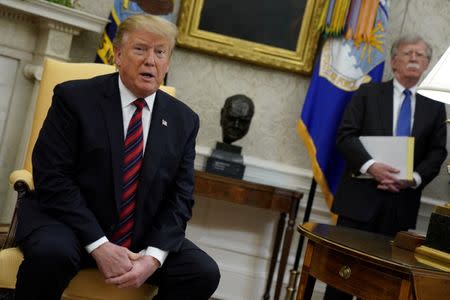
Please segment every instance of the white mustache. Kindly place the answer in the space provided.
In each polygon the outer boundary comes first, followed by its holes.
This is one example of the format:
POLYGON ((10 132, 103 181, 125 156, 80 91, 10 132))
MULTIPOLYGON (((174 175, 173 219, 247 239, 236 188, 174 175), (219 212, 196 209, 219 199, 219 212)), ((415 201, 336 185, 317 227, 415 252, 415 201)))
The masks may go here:
POLYGON ((408 69, 419 69, 420 67, 421 66, 417 63, 408 63, 406 67, 408 69))

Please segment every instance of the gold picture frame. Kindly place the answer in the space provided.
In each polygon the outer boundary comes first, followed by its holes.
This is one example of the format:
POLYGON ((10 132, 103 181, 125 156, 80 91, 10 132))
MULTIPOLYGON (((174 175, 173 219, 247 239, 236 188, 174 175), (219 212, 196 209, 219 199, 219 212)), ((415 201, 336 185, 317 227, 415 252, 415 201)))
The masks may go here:
POLYGON ((311 73, 320 35, 318 28, 319 18, 324 4, 324 0, 245 0, 236 2, 227 0, 182 0, 178 20, 179 35, 177 39, 177 45, 213 54, 283 70, 307 74, 311 73))

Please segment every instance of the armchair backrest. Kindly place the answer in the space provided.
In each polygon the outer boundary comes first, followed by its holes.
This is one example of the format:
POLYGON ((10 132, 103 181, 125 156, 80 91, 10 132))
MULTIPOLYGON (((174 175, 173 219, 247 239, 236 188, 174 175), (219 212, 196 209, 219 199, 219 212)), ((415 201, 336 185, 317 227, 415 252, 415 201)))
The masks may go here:
MULTIPOLYGON (((42 77, 37 97, 30 136, 28 142, 24 164, 24 170, 32 171, 31 155, 40 130, 42 126, 48 110, 50 106, 53 94, 53 90, 56 85, 65 81, 79 79, 85 79, 101 75, 115 72, 116 70, 114 66, 96 63, 69 63, 46 58, 44 62, 42 77)), ((173 87, 165 86, 161 86, 160 88, 171 95, 175 95, 175 90, 173 87)))
POLYGON ((53 94, 53 90, 56 85, 65 81, 71 80, 88 78, 103 74, 112 73, 115 71, 115 67, 110 65, 90 63, 71 63, 63 62, 51 59, 45 59, 43 69, 40 85, 36 101, 30 136, 28 142, 24 165, 25 170, 32 171, 31 155, 40 130, 42 126, 48 110, 51 104, 53 94))

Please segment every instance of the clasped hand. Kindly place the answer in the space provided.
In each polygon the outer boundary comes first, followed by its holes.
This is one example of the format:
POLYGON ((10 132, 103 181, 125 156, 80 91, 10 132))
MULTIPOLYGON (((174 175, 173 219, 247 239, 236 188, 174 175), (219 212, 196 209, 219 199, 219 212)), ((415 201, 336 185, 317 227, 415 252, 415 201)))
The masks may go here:
POLYGON ((133 287, 140 287, 159 267, 159 261, 150 256, 139 255, 139 254, 132 252, 126 248, 107 242, 96 249, 91 253, 96 262, 99 269, 106 279, 106 283, 115 285, 120 288, 133 287))
POLYGON ((401 171, 397 169, 383 163, 376 162, 371 165, 367 171, 378 183, 377 188, 383 190, 391 192, 398 192, 403 189, 414 186, 416 182, 413 180, 410 181, 406 180, 399 180, 394 176, 401 171))

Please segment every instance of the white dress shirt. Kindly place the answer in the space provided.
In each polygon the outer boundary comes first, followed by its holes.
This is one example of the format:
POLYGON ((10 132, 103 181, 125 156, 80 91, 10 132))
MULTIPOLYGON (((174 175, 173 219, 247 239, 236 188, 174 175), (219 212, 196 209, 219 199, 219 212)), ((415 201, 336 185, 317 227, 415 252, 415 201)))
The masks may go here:
MULTIPOLYGON (((137 107, 131 103, 137 99, 130 90, 126 88, 119 76, 119 88, 122 107, 124 135, 124 139, 127 133, 128 125, 136 108, 137 107)), ((143 151, 145 152, 147 145, 148 132, 150 127, 151 117, 155 99, 156 93, 155 93, 145 98, 147 105, 143 108, 142 115, 143 137, 145 147, 143 151)), ((153 247, 149 246, 138 253, 141 255, 147 255, 151 256, 159 260, 161 267, 168 255, 168 251, 164 251, 158 248, 153 247)), ((90 253, 104 243, 108 242, 108 239, 104 236, 96 241, 86 246, 85 249, 90 253)))

